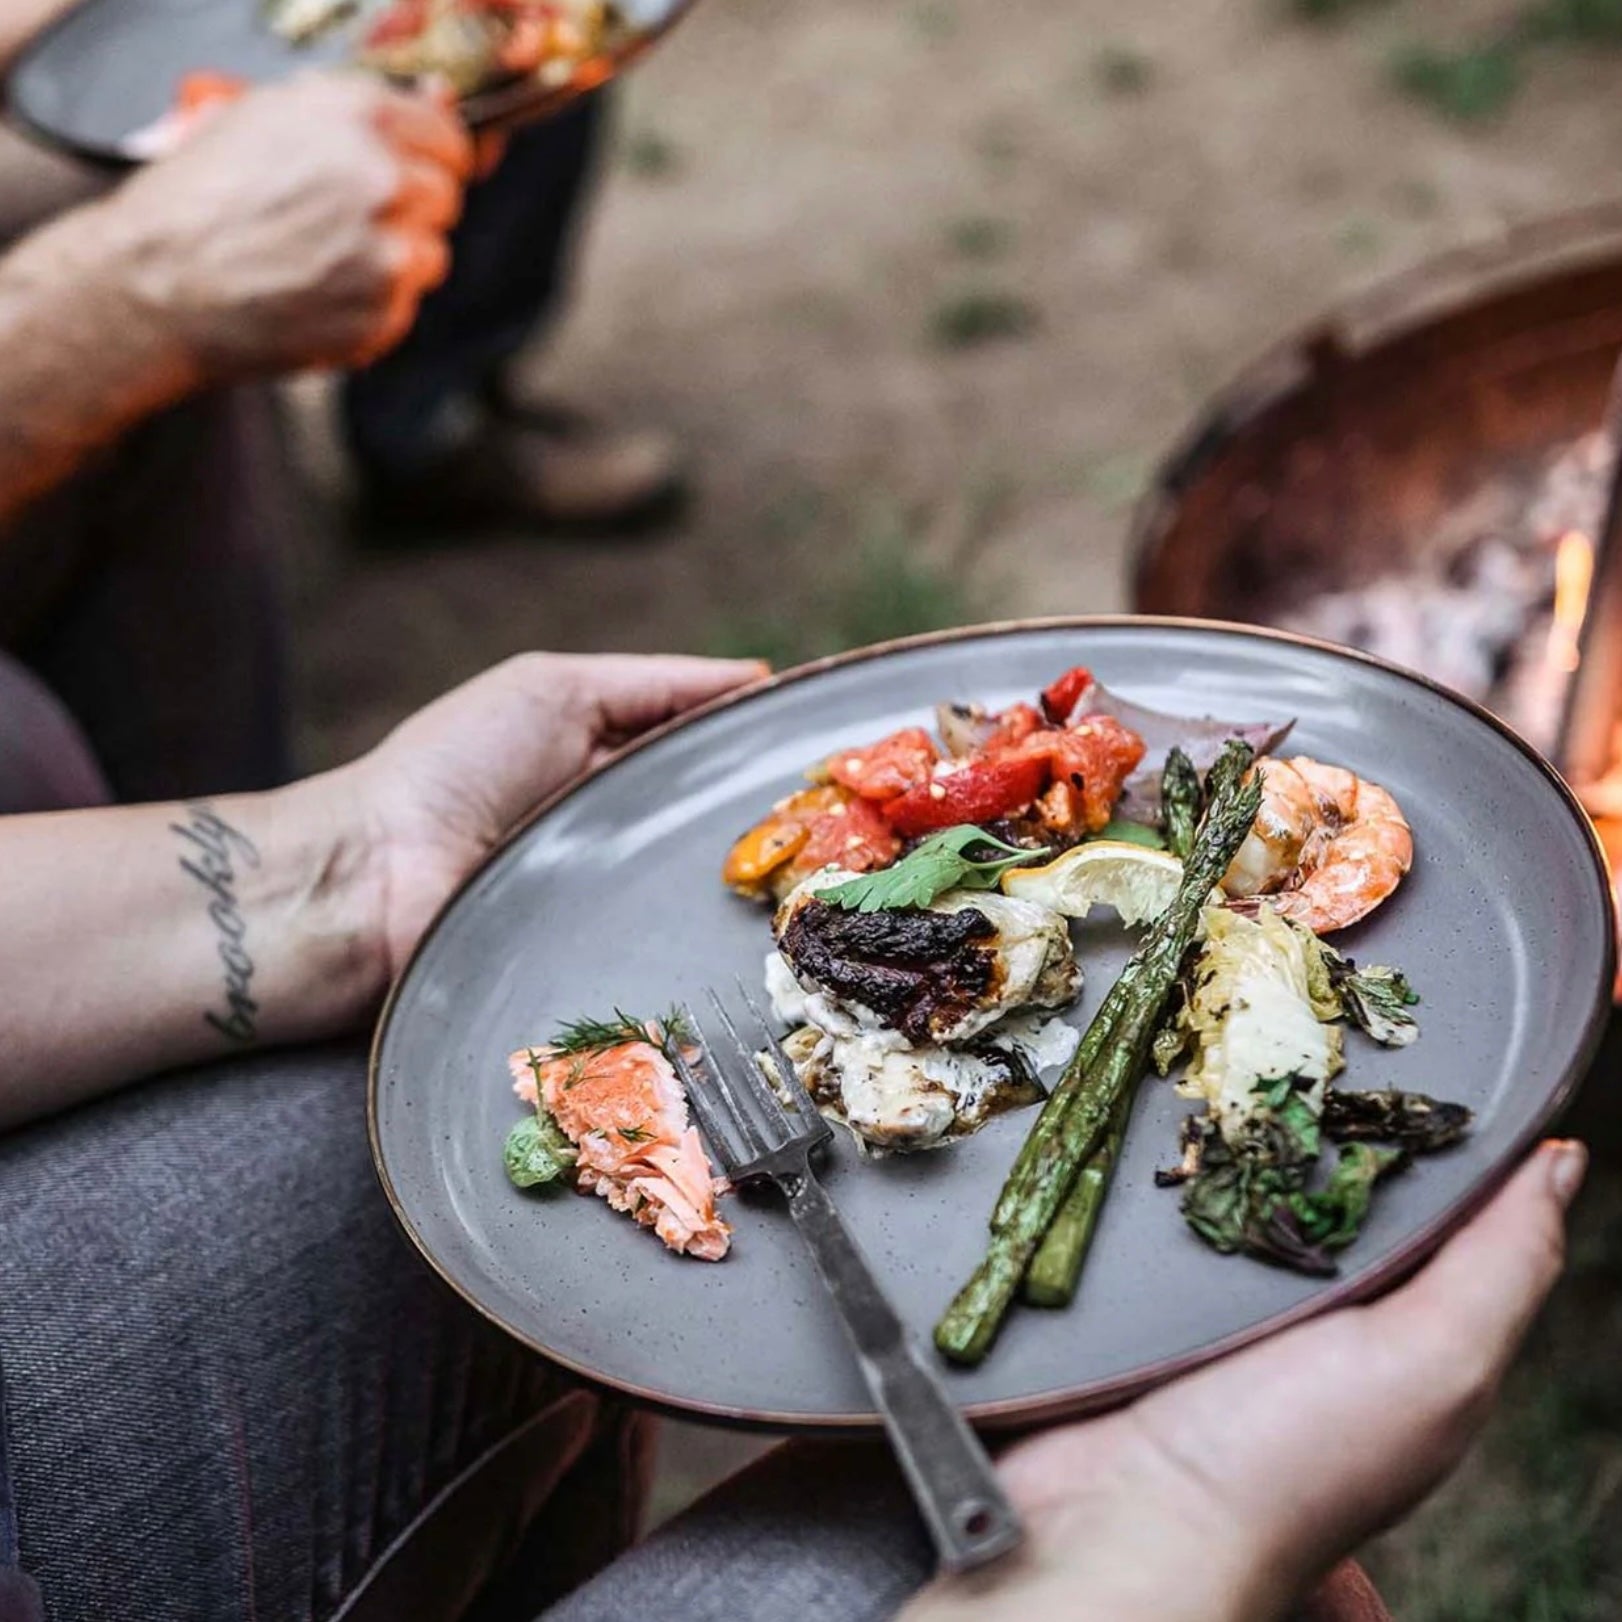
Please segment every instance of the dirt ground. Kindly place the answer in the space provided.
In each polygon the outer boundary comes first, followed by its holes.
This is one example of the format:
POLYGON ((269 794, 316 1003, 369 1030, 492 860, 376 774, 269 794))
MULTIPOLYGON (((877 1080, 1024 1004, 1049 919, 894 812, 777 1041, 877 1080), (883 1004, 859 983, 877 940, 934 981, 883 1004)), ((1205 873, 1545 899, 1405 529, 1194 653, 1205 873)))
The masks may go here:
MULTIPOLYGON (((658 53, 626 81, 618 146, 579 265, 579 298, 536 375, 559 395, 607 416, 672 425, 691 450, 697 496, 689 517, 661 541, 623 546, 454 537, 433 557, 357 562, 330 536, 303 571, 303 706, 312 761, 346 755, 447 683, 523 646, 659 648, 734 641, 763 603, 794 604, 831 573, 856 567, 863 534, 887 524, 962 585, 978 614, 1122 608, 1125 510, 1148 469, 1205 397, 1248 357, 1345 294, 1447 247, 1489 239, 1508 223, 1611 194, 1622 133, 1616 57, 1550 53, 1502 124, 1458 129, 1391 90, 1386 58, 1401 40, 1465 38, 1503 13, 1479 0, 1355 6, 1340 25, 1303 24, 1273 0, 1142 0, 1134 7, 1010 0, 994 8, 932 0, 879 9, 850 0, 704 0, 658 53), (976 310, 1031 323, 1024 334, 970 344, 976 310)), ((342 475, 312 412, 312 461, 330 488, 342 475)))
MULTIPOLYGON (((759 637, 762 619, 822 602, 831 585, 880 599, 865 625, 902 610, 888 576, 868 574, 875 535, 906 547, 973 615, 1124 608, 1128 507, 1155 461, 1215 388, 1250 356, 1342 297, 1460 242, 1488 242, 1508 225, 1613 194, 1622 139, 1621 57, 1563 49, 1537 56, 1522 94, 1500 122, 1458 127, 1393 90, 1387 60, 1401 43, 1472 38, 1508 14, 1483 0, 1344 5, 1330 22, 1307 23, 1281 0, 1141 0, 1136 4, 908 0, 886 8, 844 0, 707 0, 625 87, 617 143, 579 268, 579 298, 535 376, 571 404, 677 428, 693 457, 696 501, 666 537, 625 545, 453 536, 429 555, 382 559, 352 555, 336 522, 306 559, 299 585, 302 733, 311 765, 346 757, 444 686, 519 648, 735 648, 759 637)), ((1566 1499, 1518 1500, 1526 1481, 1487 1465, 1462 1497, 1384 1553, 1381 1570, 1410 1617, 1555 1619, 1610 1615, 1579 1557, 1532 1582, 1515 1579, 1514 1523, 1541 1539, 1566 1499)), ((666 1508, 738 1456, 731 1441, 679 1430, 671 1436, 661 1501, 666 1508)), ((341 497, 344 478, 313 387, 299 392, 311 466, 323 491, 341 497)), ((1542 1447, 1544 1415, 1530 1396, 1499 1448, 1542 1447)), ((1602 1234, 1589 1247, 1614 1272, 1602 1234)))

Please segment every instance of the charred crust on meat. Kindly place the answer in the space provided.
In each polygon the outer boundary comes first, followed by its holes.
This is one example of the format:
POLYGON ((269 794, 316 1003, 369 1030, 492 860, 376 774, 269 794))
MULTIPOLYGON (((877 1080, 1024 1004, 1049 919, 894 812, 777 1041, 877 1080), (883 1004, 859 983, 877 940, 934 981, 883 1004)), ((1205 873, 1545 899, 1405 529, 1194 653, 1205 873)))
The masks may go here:
POLYGON ((952 1025, 993 993, 1000 968, 995 948, 996 928, 982 912, 972 908, 945 913, 909 908, 863 913, 837 908, 812 898, 796 907, 782 931, 778 945, 795 972, 838 997, 870 1009, 914 1044, 930 1041, 933 1025, 952 1025))

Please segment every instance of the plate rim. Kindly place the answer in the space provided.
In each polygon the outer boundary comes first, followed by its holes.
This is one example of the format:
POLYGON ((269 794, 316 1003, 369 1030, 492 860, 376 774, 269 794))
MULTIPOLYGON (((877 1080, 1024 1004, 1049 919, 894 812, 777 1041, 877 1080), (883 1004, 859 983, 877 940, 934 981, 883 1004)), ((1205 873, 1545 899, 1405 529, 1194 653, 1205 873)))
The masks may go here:
POLYGON ((1041 1396, 1005 1398, 959 1405, 966 1419, 988 1430, 1045 1425, 1115 1407, 1169 1381, 1324 1313, 1372 1299, 1399 1285, 1488 1202, 1565 1110, 1597 1054, 1610 1015, 1617 974, 1617 916, 1611 871, 1593 822, 1557 769, 1513 727, 1475 701, 1418 672, 1356 649, 1299 633, 1201 617, 1112 614, 1040 616, 995 620, 892 639, 796 665, 722 695, 655 726, 540 801, 499 841, 436 910, 384 998, 368 1049, 366 1099, 368 1139, 375 1173, 397 1223, 430 1269, 478 1314, 528 1348, 593 1387, 672 1417, 738 1429, 786 1433, 873 1434, 884 1424, 878 1412, 804 1413, 681 1399, 602 1373, 543 1344, 476 1299, 440 1262, 408 1217, 387 1169, 379 1132, 378 1099, 382 1051, 401 990, 447 916, 484 872, 544 817, 622 761, 717 713, 835 670, 914 649, 1038 632, 1167 629, 1222 635, 1300 648, 1375 669, 1438 696, 1489 727, 1527 759, 1554 790, 1581 829, 1603 900, 1607 924, 1602 969, 1574 1056, 1548 1097, 1476 1186, 1399 1244, 1364 1276, 1326 1287, 1298 1304, 1230 1334, 1138 1369, 1041 1396))
MULTIPOLYGON (((550 118, 620 76, 653 48, 691 11, 698 0, 680 0, 658 26, 642 31, 631 45, 615 56, 612 72, 588 85, 547 86, 521 79, 491 85, 458 98, 458 111, 472 132, 503 132, 550 118)), ((57 130, 14 94, 7 94, 0 119, 28 139, 116 177, 146 166, 152 160, 129 152, 125 144, 97 142, 57 130)), ((31 34, 6 71, 7 85, 14 85, 72 24, 79 14, 106 0, 77 0, 31 34)), ((313 61, 301 65, 295 60, 284 77, 254 81, 251 89, 283 82, 307 71, 358 71, 354 63, 333 64, 313 61)), ((378 84, 400 88, 400 82, 376 72, 378 84)))

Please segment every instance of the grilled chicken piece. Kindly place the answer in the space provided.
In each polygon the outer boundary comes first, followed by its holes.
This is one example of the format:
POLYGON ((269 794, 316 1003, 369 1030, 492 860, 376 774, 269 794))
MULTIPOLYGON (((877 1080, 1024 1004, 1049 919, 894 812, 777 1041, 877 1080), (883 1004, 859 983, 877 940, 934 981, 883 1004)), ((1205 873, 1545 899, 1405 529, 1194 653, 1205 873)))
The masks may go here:
MULTIPOLYGON (((883 1151, 926 1148, 975 1129, 996 1113, 1037 1101, 1043 1095, 1021 1052, 982 1042, 969 1049, 951 1049, 932 1044, 911 1048, 896 1032, 866 1029, 830 1019, 836 1030, 811 1022, 790 1034, 783 1044, 801 1080, 827 1114, 846 1125, 862 1143, 883 1151)), ((829 1020, 826 1005, 817 1011, 829 1020)))
POLYGON ((987 892, 947 891, 929 906, 864 913, 837 908, 817 899, 810 891, 840 882, 844 874, 826 871, 794 891, 773 921, 779 951, 802 985, 819 990, 856 1012, 861 1023, 890 1027, 911 1043, 963 1044, 1017 1008, 1060 1008, 1074 999, 1082 983, 1064 919, 1043 906, 987 892))
POLYGON ((773 921, 779 948, 766 959, 766 985, 779 1018, 796 1027, 785 1043, 801 1079, 830 1116, 847 1124, 860 1141, 879 1150, 926 1148, 975 1129, 999 1111, 1033 1102, 1042 1095, 1032 1067, 1065 1063, 1079 1039, 1073 1028, 1040 1012, 1066 1006, 1082 985, 1065 921, 1045 907, 986 892, 947 892, 925 908, 894 909, 866 914, 831 907, 810 893, 846 876, 826 870, 791 893, 773 921))

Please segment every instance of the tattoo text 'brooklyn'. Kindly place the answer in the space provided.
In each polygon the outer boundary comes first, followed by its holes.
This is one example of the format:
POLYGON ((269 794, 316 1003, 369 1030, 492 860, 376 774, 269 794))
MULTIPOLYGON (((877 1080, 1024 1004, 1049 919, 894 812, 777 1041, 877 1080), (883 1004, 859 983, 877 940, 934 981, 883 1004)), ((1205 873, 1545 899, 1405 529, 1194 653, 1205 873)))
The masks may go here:
POLYGON ((208 914, 217 935, 217 952, 223 968, 223 996, 221 1006, 204 1011, 204 1021, 231 1041, 247 1044, 255 1039, 258 1004, 249 992, 255 966, 245 944, 246 926, 237 895, 237 877, 240 867, 257 868, 261 859, 253 843, 206 804, 194 802, 185 807, 189 821, 169 825, 184 844, 178 866, 209 894, 208 914))

